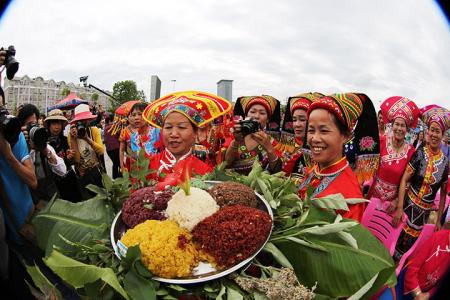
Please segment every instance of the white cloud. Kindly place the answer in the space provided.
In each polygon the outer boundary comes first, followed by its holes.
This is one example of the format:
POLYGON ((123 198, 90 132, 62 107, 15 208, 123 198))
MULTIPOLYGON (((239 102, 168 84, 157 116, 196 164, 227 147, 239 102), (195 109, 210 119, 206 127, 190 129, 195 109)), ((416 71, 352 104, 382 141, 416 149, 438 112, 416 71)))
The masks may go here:
POLYGON ((448 25, 434 1, 387 1, 352 0, 288 1, 202 1, 198 0, 140 1, 42 1, 21 0, 13 2, 0 23, 0 34, 3 45, 15 44, 17 51, 17 59, 21 62, 19 74, 76 82, 81 75, 89 75, 91 83, 110 90, 115 81, 129 79, 135 80, 139 88, 148 93, 151 75, 158 74, 163 82, 162 93, 172 92, 172 79, 176 79, 175 90, 195 89, 216 92, 216 81, 225 78, 234 80, 234 96, 266 93, 283 100, 290 95, 309 91, 332 92, 355 91, 366 93, 378 106, 379 102, 392 95, 408 96, 422 106, 428 103, 447 105, 450 92, 450 64, 447 57, 450 52, 450 38, 448 25))

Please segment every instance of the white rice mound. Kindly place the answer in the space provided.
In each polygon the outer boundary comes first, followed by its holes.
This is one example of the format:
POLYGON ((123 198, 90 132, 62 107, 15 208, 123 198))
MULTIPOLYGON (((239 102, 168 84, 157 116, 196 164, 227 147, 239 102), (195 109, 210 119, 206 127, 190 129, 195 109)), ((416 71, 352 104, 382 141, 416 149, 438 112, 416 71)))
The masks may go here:
POLYGON ((180 190, 172 196, 172 199, 168 202, 166 212, 168 218, 177 222, 182 227, 190 231, 200 222, 213 214, 219 210, 219 207, 216 202, 208 192, 198 188, 190 187, 190 195, 187 196, 183 190, 180 190))

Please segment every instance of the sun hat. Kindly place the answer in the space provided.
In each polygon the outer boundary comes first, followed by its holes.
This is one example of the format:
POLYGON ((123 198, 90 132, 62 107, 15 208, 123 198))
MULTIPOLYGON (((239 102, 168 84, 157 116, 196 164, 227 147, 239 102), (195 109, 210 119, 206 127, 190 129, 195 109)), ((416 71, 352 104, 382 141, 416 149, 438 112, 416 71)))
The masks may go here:
POLYGON ((89 106, 90 105, 84 104, 79 104, 79 105, 75 107, 74 113, 74 117, 71 121, 71 124, 75 123, 79 121, 86 120, 91 120, 96 119, 97 116, 92 114, 90 111, 89 106))
POLYGON ((44 125, 47 126, 47 122, 50 121, 54 120, 58 121, 62 121, 67 123, 68 121, 66 117, 64 117, 63 112, 59 109, 54 109, 49 112, 47 117, 46 117, 44 121, 44 125))

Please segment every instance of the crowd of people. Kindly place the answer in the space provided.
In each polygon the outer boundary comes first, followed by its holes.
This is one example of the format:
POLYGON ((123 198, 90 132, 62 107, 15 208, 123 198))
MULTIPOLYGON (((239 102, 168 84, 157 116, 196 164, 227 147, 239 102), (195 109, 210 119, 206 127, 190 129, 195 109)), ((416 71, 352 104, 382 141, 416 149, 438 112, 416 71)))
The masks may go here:
MULTIPOLYGON (((448 132, 450 125, 450 114, 445 108, 429 105, 421 109, 409 98, 397 96, 388 98, 382 104, 378 117, 369 96, 358 93, 331 94, 307 93, 290 97, 283 114, 279 100, 269 95, 239 97, 234 105, 215 95, 192 91, 174 93, 150 103, 136 101, 121 119, 86 104, 77 105, 72 111, 52 110, 43 116, 33 104, 20 106, 17 116, 21 128, 15 140, 6 140, 4 125, 0 133, 0 171, 2 196, 0 218, 4 230, 0 231, 1 242, 10 241, 20 245, 22 239, 33 239, 30 218, 55 196, 74 202, 83 201, 94 196, 86 186, 91 183, 102 187, 102 177, 105 172, 105 151, 112 162, 111 177, 116 178, 127 172, 132 184, 143 179, 135 174, 142 168, 142 160, 148 162, 147 180, 153 184, 172 185, 173 176, 187 169, 192 176, 208 174, 216 166, 224 162, 227 168, 242 174, 249 174, 256 159, 269 173, 285 172, 297 185, 300 198, 310 197, 316 198, 339 193, 348 198, 380 199, 387 214, 391 214, 393 227, 404 226, 397 243, 394 258, 398 262, 404 253, 410 249, 419 236, 423 226, 429 222, 431 212, 436 210, 436 233, 426 247, 417 247, 417 254, 405 276, 405 291, 417 299, 425 299, 444 275, 450 264, 450 218, 446 201, 448 194, 449 159, 448 132), (425 125, 415 140, 407 140, 407 134, 416 128, 420 117, 425 125), (420 258, 423 262, 438 264, 440 268, 421 268, 420 258), (440 196, 437 207, 435 201, 438 191, 440 196)), ((349 203, 349 211, 337 211, 344 217, 361 222, 367 203, 360 202, 355 204, 349 203)), ((2 264, 2 273, 5 277, 8 269, 2 264)))

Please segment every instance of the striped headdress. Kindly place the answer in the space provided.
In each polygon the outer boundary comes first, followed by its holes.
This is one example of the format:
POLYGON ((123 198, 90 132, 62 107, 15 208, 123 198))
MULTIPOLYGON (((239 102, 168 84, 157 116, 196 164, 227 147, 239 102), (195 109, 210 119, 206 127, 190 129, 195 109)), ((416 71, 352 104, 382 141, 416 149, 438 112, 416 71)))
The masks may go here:
POLYGON ((357 94, 353 93, 341 93, 337 94, 334 94, 320 98, 311 105, 308 110, 308 117, 312 110, 319 108, 322 108, 327 110, 337 117, 339 121, 347 127, 349 131, 353 131, 354 127, 359 116, 361 115, 363 107, 363 101, 357 94))

